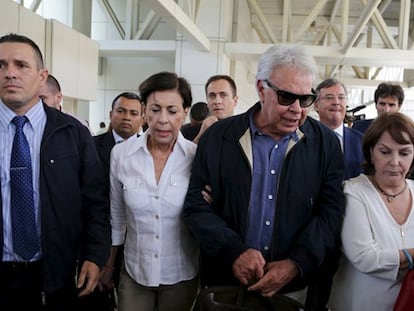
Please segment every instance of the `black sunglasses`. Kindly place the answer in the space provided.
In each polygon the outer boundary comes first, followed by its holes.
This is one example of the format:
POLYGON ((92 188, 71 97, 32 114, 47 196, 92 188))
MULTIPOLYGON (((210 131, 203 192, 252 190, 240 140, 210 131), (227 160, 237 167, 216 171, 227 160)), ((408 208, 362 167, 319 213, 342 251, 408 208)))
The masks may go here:
POLYGON ((268 86, 270 88, 277 94, 279 104, 283 105, 284 106, 288 106, 292 104, 297 100, 299 100, 300 105, 303 109, 304 108, 311 106, 316 99, 317 96, 314 90, 312 88, 312 94, 299 95, 290 92, 284 91, 280 89, 267 79, 263 80, 268 86))

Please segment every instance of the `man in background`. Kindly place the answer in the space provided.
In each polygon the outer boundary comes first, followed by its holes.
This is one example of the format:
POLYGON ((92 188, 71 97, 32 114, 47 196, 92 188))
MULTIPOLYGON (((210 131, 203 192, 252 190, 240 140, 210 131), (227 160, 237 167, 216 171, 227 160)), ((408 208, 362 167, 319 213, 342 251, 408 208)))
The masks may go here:
MULTIPOLYGON (((375 91, 374 96, 375 107, 377 111, 377 114, 397 112, 400 111, 402 105, 404 100, 404 91, 402 87, 398 84, 389 82, 380 83, 375 91)), ((365 133, 367 129, 373 120, 374 119, 367 119, 365 120, 361 120, 354 122, 352 128, 361 132, 365 133)))
POLYGON ((193 142, 198 143, 199 139, 206 129, 219 120, 227 118, 234 114, 234 109, 237 105, 238 102, 237 89, 235 82, 229 75, 214 75, 208 79, 205 85, 205 90, 207 101, 207 105, 211 115, 205 119, 199 126, 198 133, 193 140, 193 142))
POLYGON ((344 179, 348 179, 357 176, 363 172, 362 167, 363 158, 362 147, 362 133, 354 129, 344 126, 344 121, 346 113, 347 101, 347 91, 345 85, 338 80, 333 78, 329 78, 321 82, 316 88, 317 98, 314 104, 314 108, 318 112, 320 121, 333 131, 338 138, 343 152, 345 173, 344 171, 344 179))
MULTIPOLYGON (((63 111, 62 105, 63 95, 61 89, 60 83, 58 81, 53 75, 49 74, 46 83, 40 88, 39 92, 39 96, 45 104, 62 112, 67 113, 63 111)), ((88 123, 84 120, 74 115, 68 114, 75 118, 90 130, 91 135, 94 135, 88 123)))
MULTIPOLYGON (((344 179, 354 178, 363 172, 362 165, 364 159, 362 149, 362 142, 363 134, 358 131, 344 125, 347 103, 347 91, 345 85, 338 80, 333 78, 329 78, 319 83, 316 88, 317 98, 314 104, 314 108, 319 115, 320 122, 324 124, 335 133, 341 145, 343 155, 344 167, 344 179)), ((317 273, 318 277, 308 286, 308 297, 318 297, 318 299, 308 300, 314 310, 325 310, 330 294, 333 276, 338 268, 340 253, 340 239, 338 239, 336 248, 332 251, 328 252, 321 267, 317 273)))
POLYGON ((109 114, 110 121, 109 128, 111 129, 107 132, 93 137, 94 139, 95 145, 104 168, 104 173, 107 183, 106 192, 109 197, 109 177, 110 153, 114 145, 128 139, 133 136, 136 136, 140 129, 143 122, 144 107, 138 95, 131 92, 125 92, 116 96, 112 102, 111 110, 109 114))
POLYGON ((184 137, 190 141, 194 140, 200 129, 201 124, 210 114, 210 112, 208 106, 205 102, 197 102, 191 106, 190 113, 190 123, 186 123, 181 127, 181 131, 184 137))

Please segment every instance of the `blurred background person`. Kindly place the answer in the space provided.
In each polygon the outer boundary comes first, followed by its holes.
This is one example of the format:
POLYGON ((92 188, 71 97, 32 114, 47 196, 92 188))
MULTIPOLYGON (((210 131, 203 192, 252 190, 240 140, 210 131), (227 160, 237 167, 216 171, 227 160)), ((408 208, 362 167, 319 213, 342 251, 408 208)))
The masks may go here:
POLYGON ((181 131, 184 137, 189 140, 193 141, 200 129, 201 124, 210 114, 209 108, 205 102, 198 102, 194 104, 193 104, 191 108, 190 109, 190 123, 187 123, 182 126, 181 131))
POLYGON ((114 145, 128 139, 133 136, 137 136, 143 122, 144 106, 139 96, 132 92, 123 92, 115 97, 112 102, 111 111, 109 112, 110 124, 108 131, 100 135, 94 136, 95 145, 104 168, 105 177, 107 178, 107 193, 109 197, 109 182, 110 160, 110 154, 114 145))
POLYGON ((414 154, 414 124, 412 120, 400 113, 385 113, 379 115, 368 129, 364 137, 363 144, 364 164, 366 173, 345 182, 344 190, 346 197, 346 210, 341 237, 344 255, 334 279, 329 307, 333 311, 344 311, 365 310, 388 311, 393 309, 404 276, 407 272, 408 258, 414 256, 414 230, 413 201, 414 182, 406 178, 408 172, 412 169, 414 154))
MULTIPOLYGON (((380 83, 375 91, 374 96, 375 107, 377 111, 378 116, 384 113, 396 112, 400 111, 402 105, 404 100, 404 91, 402 87, 398 84, 389 82, 380 83)), ((352 128, 353 128, 363 133, 365 133, 367 129, 371 123, 374 119, 367 119, 354 122, 352 128)))
MULTIPOLYGON (((57 109, 57 110, 65 113, 62 106, 63 95, 60 84, 56 78, 53 75, 49 74, 46 83, 40 88, 39 92, 39 96, 44 103, 50 107, 57 109)), ((90 127, 88 122, 72 114, 67 113, 68 114, 75 118, 86 127, 87 127, 92 135, 94 134, 90 127)))
MULTIPOLYGON (((234 114, 234 109, 237 105, 238 102, 237 89, 235 82, 229 75, 214 75, 208 79, 205 85, 205 91, 207 100, 207 104, 211 115, 205 119, 198 127, 199 127, 197 134, 192 141, 198 143, 199 139, 206 129, 219 120, 221 120, 231 116, 234 114)), ((196 128, 192 131, 196 132, 196 128)))
MULTIPOLYGON (((347 90, 344 84, 335 78, 329 78, 319 83, 315 90, 318 95, 314 104, 314 108, 318 113, 320 122, 324 124, 335 133, 341 145, 343 155, 344 167, 344 179, 348 179, 357 176, 363 172, 362 163, 363 163, 362 142, 363 134, 355 130, 344 125, 347 105, 347 90)), ((308 286, 308 292, 309 296, 316 296, 315 290, 319 293, 320 299, 313 302, 315 310, 325 310, 329 297, 333 277, 338 267, 339 259, 341 254, 340 247, 340 239, 338 236, 338 246, 333 252, 329 252, 325 258, 322 266, 317 273, 319 277, 314 279, 314 283, 308 286)))
POLYGON ((125 242, 124 253, 124 265, 122 265, 119 288, 119 311, 139 310, 144 311, 163 310, 190 311, 198 291, 198 246, 180 218, 190 177, 191 166, 197 145, 183 138, 180 129, 190 108, 192 99, 191 88, 187 81, 173 73, 161 72, 151 76, 139 86, 140 96, 145 105, 145 114, 148 128, 142 136, 115 146, 112 152, 110 173, 111 189, 112 258, 117 251, 117 247, 125 242))
POLYGON ((347 105, 347 91, 345 85, 338 80, 333 78, 330 78, 320 82, 315 91, 318 95, 314 105, 315 110, 319 113, 319 120, 333 131, 339 139, 343 153, 344 161, 344 179, 348 179, 357 176, 363 172, 362 165, 363 161, 362 144, 362 133, 354 129, 346 127, 344 123, 347 105))

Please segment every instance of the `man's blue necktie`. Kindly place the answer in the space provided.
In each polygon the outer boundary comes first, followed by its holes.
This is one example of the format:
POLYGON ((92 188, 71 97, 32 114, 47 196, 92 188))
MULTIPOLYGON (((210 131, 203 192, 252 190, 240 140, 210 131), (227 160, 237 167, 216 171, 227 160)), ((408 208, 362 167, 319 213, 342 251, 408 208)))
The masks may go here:
POLYGON ((11 217, 13 244, 14 252, 27 262, 39 251, 40 245, 36 227, 33 192, 32 168, 31 163, 30 148, 27 139, 23 132, 23 126, 28 120, 26 116, 17 116, 11 121, 16 125, 16 130, 12 148, 10 164, 11 208, 11 217))

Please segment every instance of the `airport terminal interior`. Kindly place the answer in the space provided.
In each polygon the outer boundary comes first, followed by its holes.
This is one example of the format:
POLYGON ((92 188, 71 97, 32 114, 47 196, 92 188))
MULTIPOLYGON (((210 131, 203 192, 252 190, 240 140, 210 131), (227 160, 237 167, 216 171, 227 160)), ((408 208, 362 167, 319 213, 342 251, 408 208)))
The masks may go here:
MULTIPOLYGON (((269 45, 284 42, 304 44, 315 58, 319 67, 316 83, 328 77, 334 77, 342 81, 348 88, 348 110, 359 110, 354 114, 359 118, 371 118, 376 116, 373 100, 373 92, 381 81, 397 81, 403 86, 406 97, 401 111, 414 118, 414 4, 409 0, 235 0, 17 0, 0 0, 0 28, 2 33, 17 32, 33 38, 43 51, 49 71, 61 81, 64 98, 63 105, 64 109, 88 121, 93 131, 98 131, 101 120, 108 123, 111 102, 116 95, 125 91, 137 91, 137 86, 146 78, 157 71, 173 71, 190 81, 193 92, 194 102, 205 101, 204 84, 210 75, 227 74, 234 78, 239 90, 239 103, 235 113, 244 112, 258 100, 254 83, 258 57, 269 45)), ((310 114, 317 117, 311 110, 310 114)))

